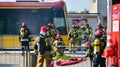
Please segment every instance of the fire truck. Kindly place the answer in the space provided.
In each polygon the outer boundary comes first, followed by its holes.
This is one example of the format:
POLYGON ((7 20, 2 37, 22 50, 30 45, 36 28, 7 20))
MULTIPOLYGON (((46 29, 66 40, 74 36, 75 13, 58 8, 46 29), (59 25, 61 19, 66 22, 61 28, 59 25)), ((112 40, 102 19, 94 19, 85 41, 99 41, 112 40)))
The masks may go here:
POLYGON ((107 33, 108 31, 107 38, 107 45, 105 51, 106 49, 106 64, 107 66, 105 67, 120 67, 120 0, 107 0, 107 18, 108 16, 107 22, 108 20, 107 25, 107 33))

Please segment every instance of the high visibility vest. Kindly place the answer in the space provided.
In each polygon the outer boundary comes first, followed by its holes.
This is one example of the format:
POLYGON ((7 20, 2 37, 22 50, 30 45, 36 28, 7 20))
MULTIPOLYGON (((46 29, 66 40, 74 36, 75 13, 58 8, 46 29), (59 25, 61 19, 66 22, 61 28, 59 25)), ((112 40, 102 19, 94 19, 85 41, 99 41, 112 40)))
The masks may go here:
POLYGON ((63 46, 64 44, 64 43, 62 39, 58 39, 57 41, 58 41, 57 45, 60 46, 58 45, 63 46))
POLYGON ((77 30, 73 30, 75 29, 72 30, 69 32, 69 36, 70 38, 74 38, 78 37, 78 33, 77 30))
POLYGON ((57 34, 59 33, 57 29, 50 29, 51 34, 53 37, 57 34))
POLYGON ((86 31, 86 35, 88 35, 92 34, 92 29, 93 28, 89 27, 87 29, 86 27, 85 33, 86 31))

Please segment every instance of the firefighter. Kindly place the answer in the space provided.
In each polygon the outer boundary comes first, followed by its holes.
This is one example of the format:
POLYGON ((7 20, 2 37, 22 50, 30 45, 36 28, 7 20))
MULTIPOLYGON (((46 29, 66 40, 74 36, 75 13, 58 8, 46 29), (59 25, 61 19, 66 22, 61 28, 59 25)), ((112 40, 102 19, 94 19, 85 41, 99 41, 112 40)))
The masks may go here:
POLYGON ((100 67, 106 67, 105 62, 105 58, 102 57, 102 54, 106 46, 106 42, 103 38, 103 31, 101 30, 97 30, 95 34, 95 38, 94 41, 90 46, 88 50, 86 55, 90 57, 93 57, 93 67, 98 67, 100 63, 100 67))
POLYGON ((55 39, 56 35, 59 34, 58 30, 56 29, 55 24, 52 23, 51 26, 51 34, 54 39, 55 39))
POLYGON ((51 46, 54 41, 57 33, 58 34, 59 33, 57 29, 56 29, 54 24, 52 23, 48 23, 48 28, 47 37, 48 35, 50 42, 51 40, 51 46))
POLYGON ((48 37, 52 37, 51 31, 52 27, 52 23, 48 23, 48 30, 47 35, 48 37))
POLYGON ((80 20, 78 19, 73 19, 73 24, 78 25, 79 25, 80 20))
POLYGON ((101 23, 98 23, 98 28, 95 30, 102 30, 104 35, 103 36, 106 41, 107 39, 106 34, 107 36, 107 31, 105 27, 103 27, 101 23))
POLYGON ((90 41, 92 37, 92 32, 93 34, 92 29, 93 28, 89 27, 89 24, 87 23, 85 23, 85 32, 84 37, 85 41, 90 41))
POLYGON ((37 59, 37 63, 36 67, 49 67, 50 61, 49 63, 50 59, 50 56, 51 46, 47 36, 46 33, 48 30, 46 26, 42 26, 40 31, 40 35, 38 37, 37 41, 35 41, 34 51, 36 55, 37 53, 38 55, 37 59))
POLYGON ((53 43, 54 48, 52 49, 55 51, 55 55, 54 59, 56 59, 56 60, 60 58, 59 57, 63 55, 64 55, 64 51, 65 47, 64 48, 65 45, 63 40, 60 35, 61 34, 57 34, 56 37, 55 41, 53 43), (59 55, 59 56, 56 56, 56 53, 60 54, 59 55), (59 58, 57 58, 57 57, 58 57, 59 58))
POLYGON ((106 34, 106 29, 107 28, 103 27, 101 23, 98 23, 98 28, 95 30, 101 30, 105 33, 103 34, 106 34))
POLYGON ((78 25, 74 24, 72 26, 73 29, 69 31, 68 35, 69 43, 69 51, 72 52, 72 51, 75 52, 76 50, 74 46, 81 46, 82 33, 82 31, 79 27, 78 25), (72 48, 73 45, 74 48, 72 48))
POLYGON ((21 44, 22 54, 23 57, 25 53, 25 49, 28 50, 29 50, 29 43, 31 39, 30 34, 30 32, 28 28, 27 29, 27 25, 26 22, 23 22, 21 28, 20 26, 19 35, 19 40, 21 44))

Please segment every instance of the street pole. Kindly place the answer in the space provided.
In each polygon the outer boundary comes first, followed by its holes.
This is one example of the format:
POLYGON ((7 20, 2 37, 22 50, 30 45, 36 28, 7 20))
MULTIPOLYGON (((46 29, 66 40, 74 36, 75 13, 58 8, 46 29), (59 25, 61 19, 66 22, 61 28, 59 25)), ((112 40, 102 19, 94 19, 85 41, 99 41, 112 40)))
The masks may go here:
POLYGON ((98 13, 97 20, 98 23, 101 23, 101 18, 100 13, 98 13))
POLYGON ((112 26, 112 0, 107 0, 107 32, 108 30, 107 35, 109 31, 110 34, 111 32, 112 28, 111 30, 112 26))
MULTIPOLYGON (((112 0, 107 0, 107 37, 109 34, 110 33, 112 32, 112 0)), ((106 60, 106 65, 107 67, 110 66, 110 62, 109 62, 111 58, 109 57, 107 57, 106 60)), ((109 45, 106 45, 107 48, 109 45)), ((108 37, 107 40, 108 42, 108 37)))

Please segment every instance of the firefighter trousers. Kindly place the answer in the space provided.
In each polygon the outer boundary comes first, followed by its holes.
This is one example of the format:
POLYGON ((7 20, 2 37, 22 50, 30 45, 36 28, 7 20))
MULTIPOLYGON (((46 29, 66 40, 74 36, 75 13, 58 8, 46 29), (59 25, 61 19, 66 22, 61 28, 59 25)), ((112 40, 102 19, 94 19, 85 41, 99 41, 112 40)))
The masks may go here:
POLYGON ((45 51, 45 53, 43 54, 39 54, 37 59, 37 63, 36 67, 49 67, 50 61, 50 51, 45 51))
POLYGON ((105 60, 105 58, 103 58, 100 56, 94 56, 93 59, 93 67, 99 67, 100 64, 100 67, 106 67, 105 60))

